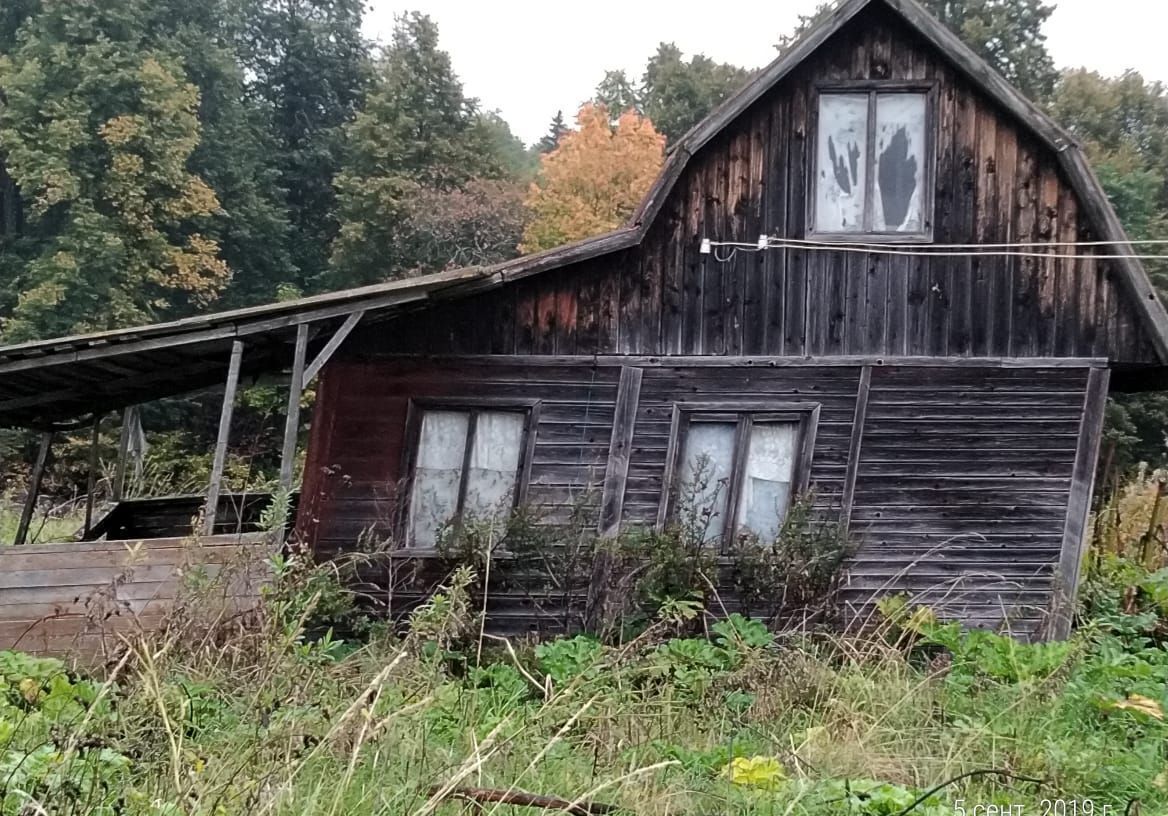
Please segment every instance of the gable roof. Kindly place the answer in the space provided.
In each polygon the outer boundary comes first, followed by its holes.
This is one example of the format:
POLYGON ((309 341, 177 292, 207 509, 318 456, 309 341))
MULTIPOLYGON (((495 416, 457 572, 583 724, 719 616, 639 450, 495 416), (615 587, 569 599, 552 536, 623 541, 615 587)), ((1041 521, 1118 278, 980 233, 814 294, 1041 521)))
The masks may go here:
MULTIPOLYGON (((1077 142, 914 0, 846 0, 679 140, 670 150, 666 163, 654 184, 626 224, 606 234, 491 266, 467 268, 256 307, 204 315, 171 322, 0 347, 0 424, 44 423, 216 384, 222 380, 222 366, 235 339, 249 338, 251 370, 259 372, 287 364, 287 347, 299 324, 313 323, 326 329, 352 313, 369 312, 385 316, 436 301, 465 296, 572 263, 635 247, 641 242, 693 156, 863 10, 874 5, 884 5, 945 56, 971 82, 1052 150, 1100 238, 1116 245, 1116 255, 1134 255, 1123 229, 1077 142), (193 369, 177 370, 183 359, 215 362, 193 369), (121 367, 123 380, 109 378, 121 367)), ((1168 367, 1168 316, 1139 260, 1118 258, 1115 263, 1122 286, 1137 311, 1162 363, 1168 367)))

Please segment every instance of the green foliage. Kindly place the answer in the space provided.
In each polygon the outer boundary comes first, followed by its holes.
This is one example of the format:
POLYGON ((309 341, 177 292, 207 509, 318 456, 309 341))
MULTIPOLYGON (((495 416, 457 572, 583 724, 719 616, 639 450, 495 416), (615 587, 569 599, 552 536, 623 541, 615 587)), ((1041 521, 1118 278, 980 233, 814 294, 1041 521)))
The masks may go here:
POLYGON ((361 33, 363 0, 248 0, 245 20, 246 28, 240 60, 264 124, 265 143, 274 161, 274 188, 279 191, 290 230, 286 248, 296 275, 291 281, 283 275, 250 287, 262 301, 272 300, 278 284, 290 282, 306 292, 337 288, 340 283, 328 273, 329 249, 341 229, 335 185, 347 148, 345 130, 364 103, 370 79, 369 45, 361 33))
MULTIPOLYGON (((630 109, 649 118, 658 132, 664 134, 670 143, 677 141, 690 129, 745 83, 752 72, 736 66, 716 62, 702 54, 696 54, 686 61, 676 44, 662 42, 648 60, 639 84, 632 81, 623 70, 607 71, 595 91, 594 100, 605 107, 615 117, 630 109)), ((557 140, 563 131, 562 117, 552 124, 552 132, 540 145, 541 152, 549 152, 545 149, 554 133, 557 140)))
POLYGON ((751 74, 749 70, 728 64, 718 63, 702 54, 695 54, 686 62, 676 44, 663 42, 658 45, 657 52, 649 58, 642 80, 643 111, 671 143, 676 141, 727 98, 743 86, 751 74))
POLYGON ((545 154, 555 150, 559 143, 560 138, 570 129, 564 119, 562 110, 558 109, 549 126, 548 133, 539 140, 534 147, 537 154, 545 154))
POLYGON ((986 676, 1008 683, 1030 682, 1046 678, 1066 665, 1075 648, 1073 641, 1062 641, 1023 643, 1011 637, 984 630, 965 630, 957 623, 927 623, 917 627, 923 642, 946 647, 953 656, 952 672, 972 676, 986 676))
POLYGON ((584 635, 579 635, 569 639, 559 639, 538 645, 535 650, 538 666, 541 672, 550 677, 557 686, 565 685, 578 677, 593 679, 599 676, 600 669, 599 662, 603 652, 603 646, 598 640, 584 635))
MULTIPOLYGON (((376 65, 374 80, 363 107, 346 129, 348 148, 344 165, 336 180, 341 228, 332 255, 332 285, 358 285, 441 268, 475 243, 466 239, 482 230, 496 231, 488 255, 473 259, 478 262, 502 259, 514 251, 515 205, 498 207, 499 224, 491 223, 492 206, 481 207, 475 215, 451 212, 467 206, 467 198, 450 195, 465 190, 474 178, 503 179, 527 163, 524 149, 497 115, 480 113, 477 100, 467 97, 451 66, 449 55, 438 47, 438 28, 428 16, 414 12, 398 18, 391 45, 376 65), (463 246, 435 253, 425 232, 429 223, 423 209, 414 209, 411 201, 421 194, 455 222, 479 224, 454 230, 463 246)), ((479 196, 505 196, 504 191, 479 186, 479 196)))
POLYGON ((807 612, 830 603, 831 594, 846 559, 851 555, 853 548, 839 525, 816 510, 814 496, 808 495, 793 500, 774 541, 763 542, 751 537, 744 537, 735 542, 730 552, 729 577, 746 610, 771 619, 797 611, 807 612))
POLYGON ((197 89, 186 80, 180 60, 151 44, 142 23, 149 17, 141 0, 122 0, 101 6, 48 0, 22 27, 17 48, 0 58, 0 84, 5 90, 0 145, 8 173, 19 189, 24 218, 21 233, 7 237, 0 255, 0 276, 6 283, 0 308, 7 316, 3 334, 9 342, 145 322, 206 307, 220 293, 229 276, 216 242, 202 232, 220 203, 206 181, 188 170, 188 162, 200 139, 197 89))

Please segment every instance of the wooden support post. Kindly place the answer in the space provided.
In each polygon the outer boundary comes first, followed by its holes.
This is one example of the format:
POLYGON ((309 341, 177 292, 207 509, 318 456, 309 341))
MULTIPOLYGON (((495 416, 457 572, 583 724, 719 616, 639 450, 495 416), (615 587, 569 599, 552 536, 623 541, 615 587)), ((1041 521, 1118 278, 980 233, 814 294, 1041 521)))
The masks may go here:
POLYGON ((136 406, 129 406, 123 409, 121 421, 121 426, 114 480, 111 491, 111 497, 114 502, 120 502, 123 497, 131 430, 132 422, 136 413, 136 406))
POLYGON ((841 529, 846 533, 849 529, 860 462, 872 374, 872 366, 864 366, 861 370, 857 392, 850 444, 843 491, 840 524, 841 529))
MULTIPOLYGON (((611 539, 620 533, 627 479, 633 445, 634 433, 643 373, 642 368, 627 366, 621 368, 616 398, 615 412, 605 476, 602 489, 598 531, 602 538, 611 539)), ((585 607, 585 626, 589 632, 599 632, 608 626, 611 605, 609 598, 613 560, 611 552, 601 546, 594 554, 593 567, 585 607)))
POLYGON ((97 481, 96 472, 99 464, 98 457, 98 449, 100 426, 102 418, 101 414, 94 414, 88 463, 87 482, 87 489, 83 538, 87 538, 92 528, 94 505, 94 496, 97 481))
POLYGON ((233 342, 221 412, 203 521, 203 535, 213 534, 227 449, 234 403, 237 389, 243 351, 243 343, 237 340, 233 342))
POLYGON ((308 324, 300 324, 297 328, 295 347, 291 374, 280 470, 280 485, 285 490, 290 490, 292 486, 296 446, 299 429, 300 401, 303 390, 305 366, 305 358, 308 340, 308 324))
POLYGON ((44 431, 41 438, 39 448, 30 479, 28 492, 13 545, 18 546, 25 544, 34 513, 36 503, 51 447, 52 440, 54 435, 52 431, 44 431))
POLYGON ((1065 522, 1060 559, 1054 581, 1054 595, 1051 606, 1051 619, 1048 631, 1049 639, 1062 640, 1069 636, 1074 618, 1081 567, 1088 545, 1088 523, 1106 407, 1110 370, 1106 368, 1092 368, 1088 373, 1078 441, 1065 522))

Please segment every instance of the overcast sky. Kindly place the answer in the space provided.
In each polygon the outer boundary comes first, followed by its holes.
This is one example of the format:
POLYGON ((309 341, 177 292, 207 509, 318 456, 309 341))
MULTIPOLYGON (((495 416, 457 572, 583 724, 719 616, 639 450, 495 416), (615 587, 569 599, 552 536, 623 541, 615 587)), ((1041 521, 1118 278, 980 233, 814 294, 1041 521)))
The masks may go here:
MULTIPOLYGON (((589 97, 606 69, 624 68, 637 77, 660 41, 674 41, 687 55, 699 51, 717 60, 757 68, 775 58, 774 44, 782 33, 792 31, 799 13, 808 13, 818 5, 817 0, 630 0, 592 0, 578 5, 540 0, 415 0, 407 5, 401 0, 372 0, 365 33, 380 41, 389 41, 395 14, 413 8, 429 14, 439 25, 442 47, 448 51, 468 94, 478 97, 486 109, 498 109, 519 136, 530 144, 543 135, 554 112, 562 108, 569 121, 580 103, 589 97)), ((1058 66, 1085 66, 1108 75, 1134 67, 1150 79, 1168 80, 1168 52, 1163 33, 1168 20, 1168 0, 1060 0, 1046 30, 1050 50, 1058 66)))

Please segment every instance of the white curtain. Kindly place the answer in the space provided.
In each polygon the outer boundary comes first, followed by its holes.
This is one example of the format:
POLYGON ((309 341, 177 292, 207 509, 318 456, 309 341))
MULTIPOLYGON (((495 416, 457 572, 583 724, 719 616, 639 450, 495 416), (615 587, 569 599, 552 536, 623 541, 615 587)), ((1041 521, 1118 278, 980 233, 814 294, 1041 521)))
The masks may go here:
POLYGON ((738 526, 739 532, 751 532, 765 542, 773 541, 778 533, 790 502, 795 459, 796 423, 755 423, 751 430, 739 509, 738 526))
POLYGON ((725 529, 727 498, 731 476, 737 423, 691 422, 687 431, 682 465, 681 506, 682 517, 687 517, 691 511, 710 511, 709 522, 706 528, 706 537, 712 539, 720 537, 725 529), (683 503, 693 501, 694 507, 687 507, 683 503))
POLYGON ((514 412, 484 412, 479 414, 470 460, 464 513, 469 518, 487 518, 506 515, 513 501, 524 427, 524 416, 514 412))
POLYGON ((411 531, 413 544, 417 546, 433 546, 437 543, 438 531, 456 514, 469 421, 468 414, 452 411, 427 411, 423 417, 411 501, 411 531))
POLYGON ((855 232, 863 229, 867 168, 867 146, 868 96, 864 94, 824 94, 819 97, 819 109, 817 143, 815 229, 824 232, 855 232))

